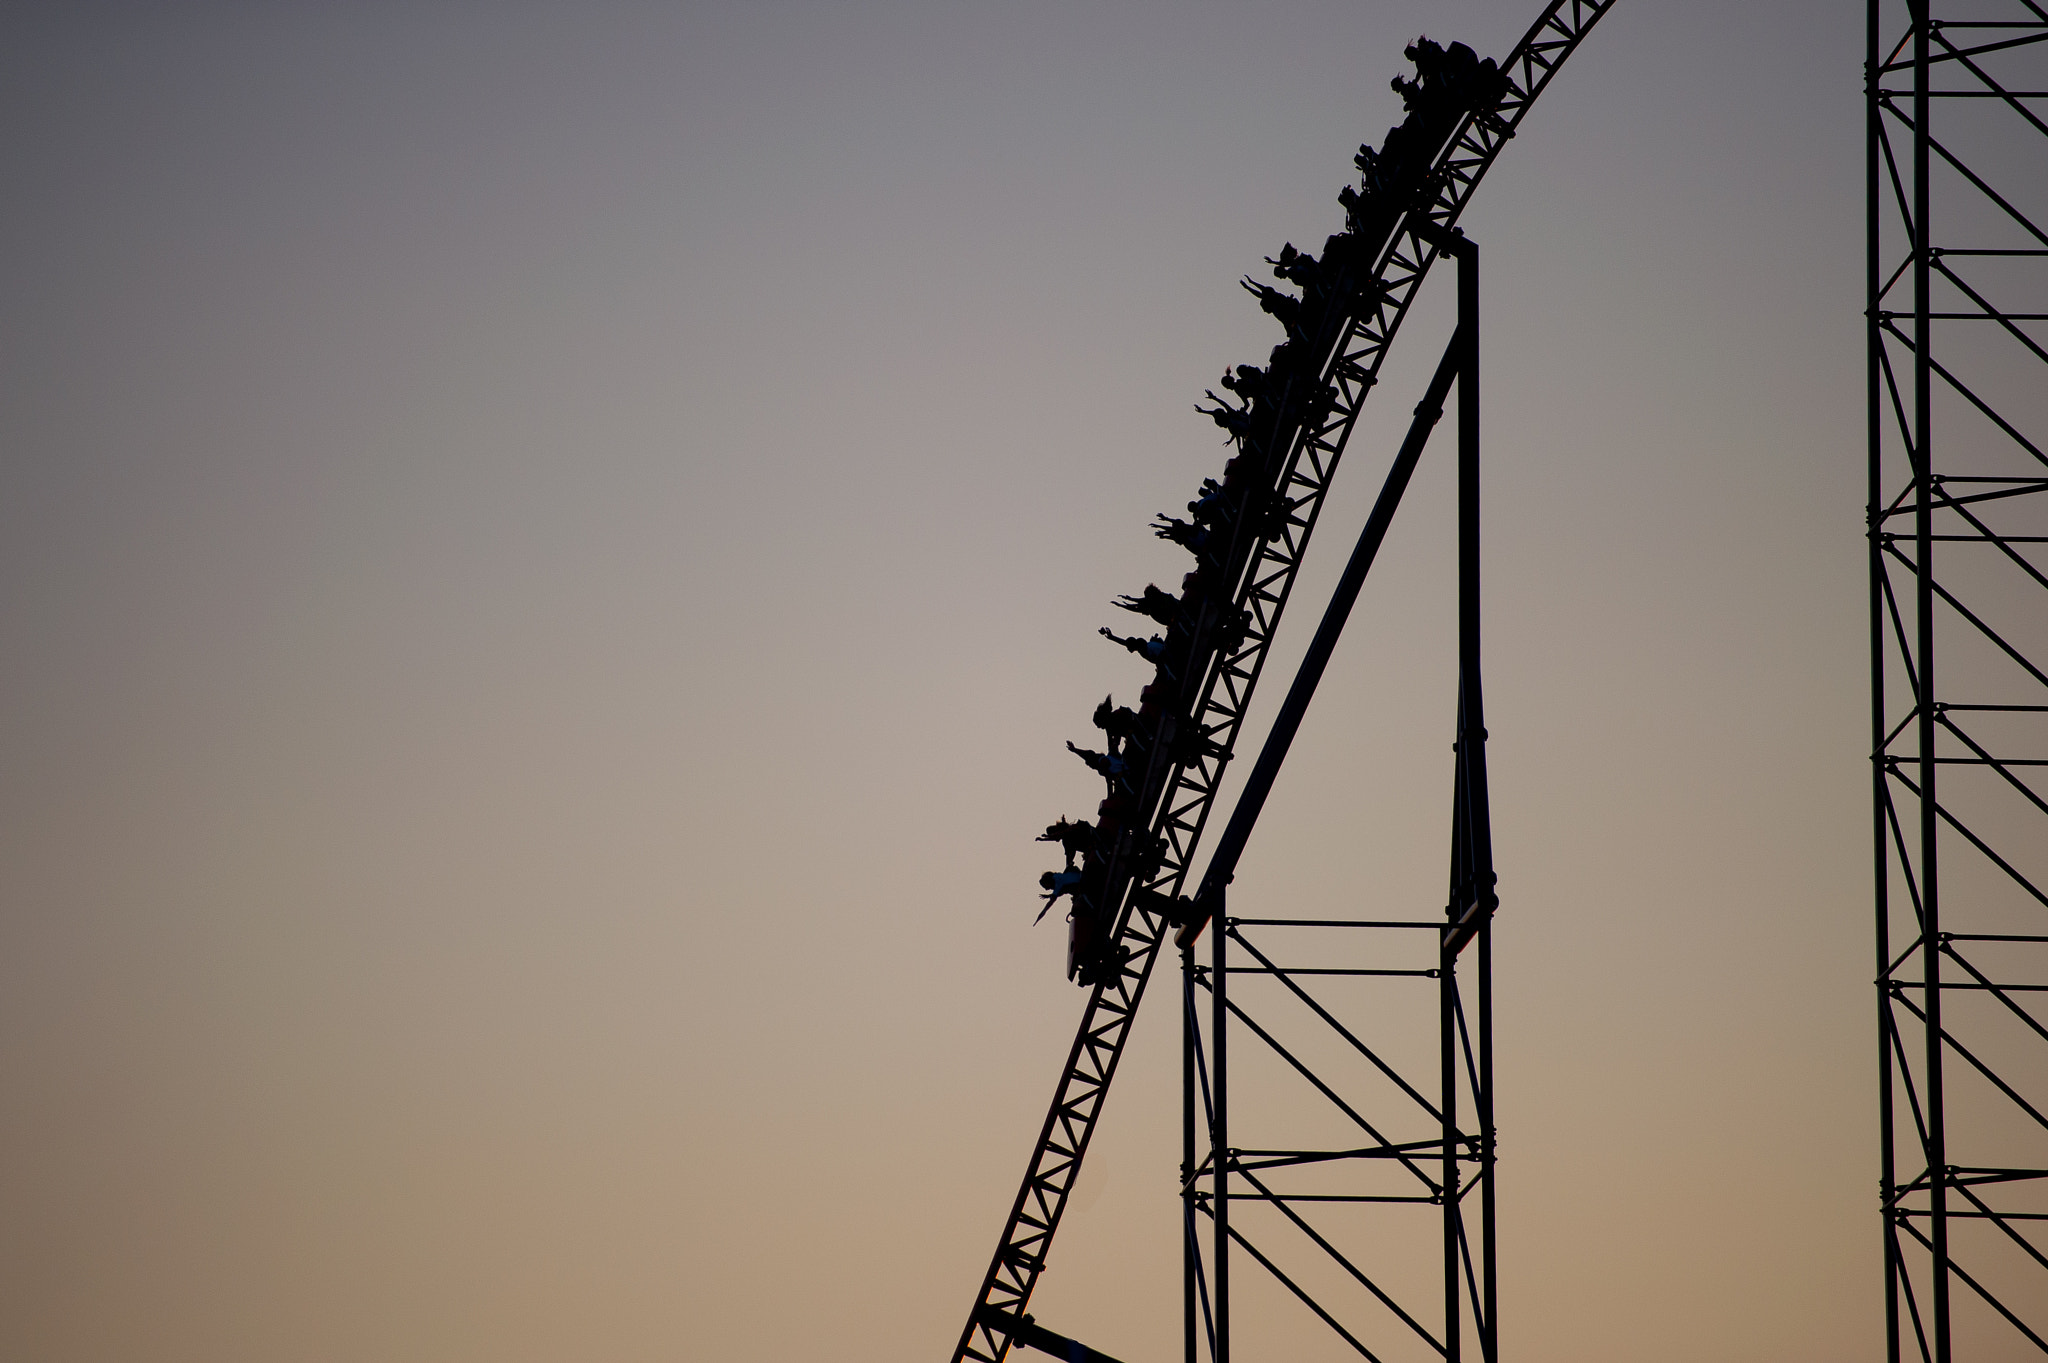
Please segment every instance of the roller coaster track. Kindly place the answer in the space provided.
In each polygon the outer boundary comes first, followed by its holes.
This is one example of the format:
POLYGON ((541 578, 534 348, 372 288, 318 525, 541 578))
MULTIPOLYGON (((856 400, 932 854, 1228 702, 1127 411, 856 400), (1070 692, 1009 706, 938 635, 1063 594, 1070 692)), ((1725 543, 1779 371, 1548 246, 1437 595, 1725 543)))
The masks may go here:
POLYGON ((1155 743, 1135 825, 1165 846, 1163 856, 1149 868, 1126 836, 1110 855, 1099 913, 1114 926, 1076 1036, 1020 1190, 953 1358, 995 1363, 1006 1356, 1045 1261, 1162 945, 1174 928, 1200 929, 1182 890, 1331 481, 1396 332, 1478 183, 1559 68, 1615 0, 1553 0, 1500 67, 1506 89, 1490 107, 1465 111, 1433 151, 1415 194, 1370 240, 1367 277, 1350 282, 1358 301, 1340 326, 1316 340, 1324 400, 1280 411, 1267 448, 1285 455, 1272 460, 1265 489, 1286 518, 1269 539, 1249 532, 1250 516, 1240 516, 1217 596, 1248 621, 1240 641, 1213 649, 1179 681, 1178 702, 1155 743), (1193 724, 1199 742, 1173 754, 1174 728, 1193 724))

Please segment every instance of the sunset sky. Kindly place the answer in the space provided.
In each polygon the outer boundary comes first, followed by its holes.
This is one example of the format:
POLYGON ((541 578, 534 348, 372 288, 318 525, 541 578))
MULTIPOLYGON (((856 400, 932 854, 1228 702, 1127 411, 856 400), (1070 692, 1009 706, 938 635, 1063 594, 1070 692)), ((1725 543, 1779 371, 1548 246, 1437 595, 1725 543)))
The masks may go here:
MULTIPOLYGON (((1194 399, 1279 338, 1235 281, 1280 247, 1336 231, 1354 150, 1400 119, 1401 47, 1420 33, 1503 56, 1538 12, 1535 0, 1037 3, 121 4, 12 4, 0 33, 0 1357, 51 1363, 544 1363, 942 1359, 970 1307, 1081 1010, 1054 919, 1033 928, 1045 823, 1092 809, 1100 784, 1064 751, 1104 692, 1135 696, 1140 666, 1096 634, 1113 595, 1179 579, 1186 558, 1145 531, 1226 457, 1194 399)), ((1861 4, 1620 0, 1534 109, 1464 220, 1484 259, 1488 689, 1496 851, 1504 1339, 1521 1363, 1870 1358, 1881 1338, 1867 795, 1863 524, 1861 4)), ((1452 708, 1449 440, 1426 459, 1233 887, 1233 906, 1424 911, 1442 905, 1452 708)), ((1136 1034, 1034 1310, 1128 1363, 1179 1359, 1177 1027, 1156 996, 1136 1034)), ((1273 664, 1290 672, 1448 329, 1449 276, 1432 279, 1361 425, 1273 664)), ((1240 1360, 1336 1356, 1306 1315, 1240 1360)))

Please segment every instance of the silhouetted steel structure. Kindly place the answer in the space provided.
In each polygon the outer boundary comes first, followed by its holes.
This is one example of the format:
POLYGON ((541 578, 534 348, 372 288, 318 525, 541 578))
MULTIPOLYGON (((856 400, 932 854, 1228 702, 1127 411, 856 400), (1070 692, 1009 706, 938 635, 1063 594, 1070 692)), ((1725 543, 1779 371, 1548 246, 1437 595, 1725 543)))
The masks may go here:
MULTIPOLYGON (((1481 678, 1478 254, 1471 241, 1423 228, 1458 264, 1458 325, 1422 401, 1195 899, 1199 913, 1176 935, 1183 952, 1183 1080, 1184 1330, 1187 1363, 1231 1358, 1231 1259, 1240 1250, 1351 1347, 1367 1358, 1416 1357, 1498 1359, 1497 1322, 1490 923, 1496 906, 1481 678), (1442 918, 1386 920, 1231 917, 1225 911, 1225 887, 1455 380, 1458 392, 1458 676, 1449 893, 1442 918), (1341 1145, 1233 1145, 1230 1074, 1233 1030, 1262 1059, 1276 1060, 1320 1099, 1316 1109, 1337 1116, 1341 1145), (1360 990, 1390 988, 1435 1021, 1435 1054, 1390 1061, 1390 1046, 1352 1018, 1360 990), (1430 1237, 1413 1212, 1432 1208, 1441 1230, 1440 1274, 1406 1272, 1414 1246, 1430 1237), (1457 966, 1476 942, 1476 976, 1468 993, 1457 966), (1243 1225, 1246 1210, 1264 1215, 1258 1244, 1243 1225), (1233 976, 1267 987, 1249 1005, 1233 976), (1198 962, 1196 936, 1209 927, 1209 964, 1198 962), (1202 1027, 1200 993, 1209 992, 1208 1027, 1202 1027), (1324 1059, 1307 1048, 1335 1040, 1324 1059)), ((1252 1112, 1264 1131, 1313 1129, 1316 1123, 1252 1112)))
MULTIPOLYGON (((1025 1313, 1160 949, 1171 931, 1183 946, 1185 999, 1211 987, 1217 1028, 1206 1063, 1188 1038, 1190 1111, 1202 1075, 1228 1076, 1215 1051, 1230 1029, 1229 975, 1268 967, 1230 965, 1229 951, 1253 952, 1249 920, 1225 920, 1211 938, 1212 967, 1197 969, 1193 940, 1222 906, 1222 890, 1286 746, 1268 746, 1196 896, 1182 895, 1197 847, 1331 480, 1390 344, 1428 270, 1447 249, 1466 251, 1451 229, 1475 187, 1556 70, 1614 0, 1553 0, 1501 67, 1502 88, 1430 134, 1423 158, 1365 213, 1358 192, 1347 190, 1346 262, 1325 291, 1344 305, 1324 310, 1315 329, 1288 327, 1313 364, 1310 393, 1278 404, 1271 429, 1258 433, 1268 454, 1256 506, 1273 508, 1270 531, 1233 530, 1228 550, 1202 569, 1224 611, 1203 606, 1190 626, 1192 666, 1172 681, 1173 703, 1153 742, 1135 820, 1103 853, 1101 943, 1075 955, 1090 997, 1026 1174, 954 1357, 998 1361, 1015 1342, 1084 1357, 1086 1347, 1049 1334, 1025 1313)), ((1435 1124, 1426 1143, 1438 1171, 1427 1179, 1442 1215, 1444 1300, 1438 1326, 1421 1330, 1437 1357, 1457 1357, 1466 1324, 1475 1323, 1481 1358, 1494 1357, 1487 919, 1492 909, 1490 850, 1470 816, 1485 809, 1477 680, 1476 556, 1463 611, 1470 625, 1460 744, 1452 920, 1427 924, 1437 950, 1420 977, 1440 981, 1431 1006, 1443 1040, 1437 1099, 1414 1096, 1435 1124), (1477 1041, 1472 1040, 1452 964, 1472 941, 1478 941, 1477 1041), (1480 1267, 1470 1269, 1463 1198, 1481 1198, 1480 1267), (1456 1118, 1461 1068, 1475 1119, 1467 1131, 1456 1118)), ((1208 1162, 1212 1186, 1200 1193, 1192 1137, 1185 1152, 1191 1244, 1197 1217, 1214 1221, 1215 1274, 1226 1277, 1231 1244, 1228 1207, 1237 1180, 1256 1188, 1266 1167, 1238 1152, 1208 1162)), ((1217 1363, 1229 1357, 1228 1292, 1189 1258, 1189 1355, 1205 1340, 1217 1363)), ((1476 316, 1460 328, 1432 387, 1436 407, 1462 371, 1474 408, 1460 428, 1472 445, 1469 553, 1476 555, 1476 316)), ((1229 1152, 1227 1092, 1212 1092, 1205 1125, 1215 1150, 1229 1152)), ((1399 496, 1392 477, 1374 520, 1381 534, 1399 496)), ((1329 1324, 1345 1327, 1297 1281, 1297 1293, 1329 1324)), ((1291 704, 1276 724, 1276 734, 1301 717, 1291 704)), ((1283 1193, 1259 1199, 1265 1206, 1289 1208, 1283 1193)), ((1418 1165, 1414 1152, 1394 1152, 1392 1163, 1418 1165)), ((1419 434, 1395 461, 1420 455, 1419 434)), ((1375 167, 1361 151, 1370 196, 1375 167)), ((1365 978, 1404 978, 1398 966, 1365 978)), ((1340 253, 1325 250, 1326 273, 1340 253)))
POLYGON ((1942 1362, 2048 1354, 2048 1034, 2041 1002, 2048 987, 2048 820, 2039 776, 2048 758, 2048 590, 2041 559, 2048 532, 2048 357, 2039 325, 2048 318, 2048 10, 2031 0, 1945 4, 1871 0, 1867 58, 1869 547, 1876 929, 1887 1357, 1942 1362))

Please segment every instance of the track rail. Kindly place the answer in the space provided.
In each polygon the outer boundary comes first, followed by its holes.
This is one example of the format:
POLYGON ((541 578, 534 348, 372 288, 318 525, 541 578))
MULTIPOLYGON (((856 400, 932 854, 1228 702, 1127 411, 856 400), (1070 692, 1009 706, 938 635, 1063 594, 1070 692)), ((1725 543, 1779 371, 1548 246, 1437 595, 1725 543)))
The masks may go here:
POLYGON ((1179 722, 1196 724, 1207 747, 1150 782, 1143 823, 1167 849, 1155 872, 1137 879, 1110 860, 1106 907, 1114 927, 1110 977, 1094 984, 1023 1182, 953 1358, 1000 1363, 1012 1342, 1000 1322, 1024 1316, 1162 944, 1181 916, 1182 890, 1327 492, 1395 334, 1440 251, 1432 242, 1455 224, 1479 182, 1552 77, 1614 0, 1553 0, 1503 63, 1506 91, 1492 108, 1463 115, 1433 155, 1415 206, 1398 215, 1372 248, 1370 278, 1359 291, 1369 301, 1343 324, 1321 354, 1318 372, 1335 396, 1320 419, 1274 433, 1273 448, 1286 448, 1267 490, 1287 499, 1286 521, 1277 536, 1237 555, 1229 599, 1251 622, 1239 644, 1211 654, 1198 675, 1183 679, 1179 722))

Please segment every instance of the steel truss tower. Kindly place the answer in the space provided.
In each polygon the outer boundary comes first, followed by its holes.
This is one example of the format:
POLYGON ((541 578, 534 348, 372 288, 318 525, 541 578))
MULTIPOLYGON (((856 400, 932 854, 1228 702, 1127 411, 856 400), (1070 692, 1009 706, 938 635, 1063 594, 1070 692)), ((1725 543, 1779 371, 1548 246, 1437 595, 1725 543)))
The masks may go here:
POLYGON ((1230 1363, 1233 1262, 1241 1253, 1362 1357, 1497 1361, 1491 919, 1496 906, 1480 663, 1480 512, 1478 252, 1470 241, 1448 233, 1431 235, 1458 262, 1458 325, 1232 817, 1195 902, 1208 909, 1176 935, 1182 952, 1183 1078, 1184 1335, 1186 1363, 1230 1363), (1230 916, 1224 889, 1455 379, 1458 392, 1458 686, 1448 901, 1442 917, 1352 920, 1230 916), (1234 1125, 1231 1075, 1237 1046, 1303 1084, 1309 1112, 1251 1109, 1234 1125), (1388 997, 1361 1017, 1361 990, 1388 997), (1435 1238, 1441 1249, 1433 1265, 1417 1251, 1435 1238), (1432 1054, 1412 1044, 1433 1023, 1432 1054), (1469 982, 1458 970, 1469 946, 1474 970, 1469 982), (1388 1036, 1411 1034, 1405 1056, 1388 1036), (1295 1137, 1276 1147, 1258 1138, 1295 1137))
POLYGON ((2048 427, 2048 104, 2048 10, 2034 0, 1870 0, 1866 73, 1869 503, 1872 767, 1882 1206, 1888 1360, 2048 1356, 2048 816, 2042 773, 2048 759, 2048 427))

